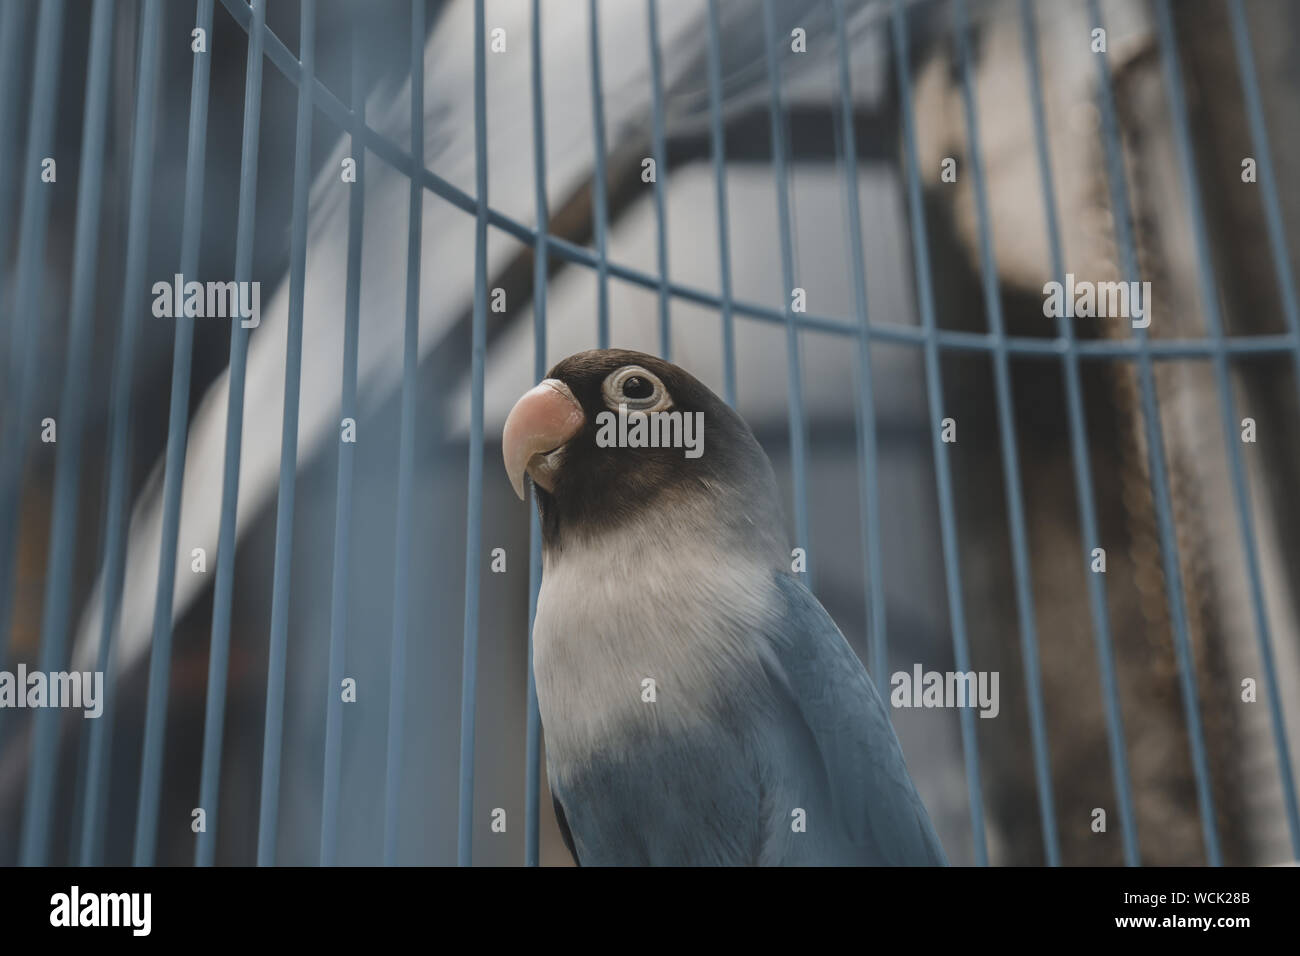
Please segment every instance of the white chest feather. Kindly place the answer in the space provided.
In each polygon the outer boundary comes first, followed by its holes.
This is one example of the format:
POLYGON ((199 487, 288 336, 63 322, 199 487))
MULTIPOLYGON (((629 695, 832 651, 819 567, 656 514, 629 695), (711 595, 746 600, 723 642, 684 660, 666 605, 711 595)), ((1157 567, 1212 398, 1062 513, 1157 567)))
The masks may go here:
POLYGON ((550 759, 564 764, 586 762, 609 746, 624 746, 643 734, 668 735, 704 728, 736 695, 749 694, 762 683, 762 642, 757 637, 770 597, 770 570, 723 553, 698 534, 677 536, 649 527, 643 535, 624 529, 586 547, 568 550, 545 566, 534 630, 534 673, 550 759))

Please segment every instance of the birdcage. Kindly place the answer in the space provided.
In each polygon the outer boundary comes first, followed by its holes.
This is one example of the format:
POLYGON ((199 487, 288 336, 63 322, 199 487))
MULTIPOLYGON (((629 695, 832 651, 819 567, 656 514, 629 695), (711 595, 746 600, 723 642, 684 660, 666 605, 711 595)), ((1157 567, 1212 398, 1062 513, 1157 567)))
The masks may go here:
MULTIPOLYGON (((1149 43, 1121 47, 1100 0, 1046 7, 1032 3, 682 0, 554 5, 533 1, 401 5, 409 57, 376 100, 359 4, 327 8, 333 23, 357 24, 332 73, 317 55, 318 3, 304 0, 288 14, 261 0, 182 5, 7 3, 0 14, 0 291, 9 343, 0 485, 0 667, 104 673, 103 716, 75 722, 59 710, 0 710, 0 841, 10 861, 151 864, 164 857, 212 862, 411 862, 543 859, 542 736, 527 652, 484 699, 484 613, 517 598, 531 622, 541 576, 540 526, 532 516, 526 573, 488 539, 524 513, 502 510, 488 411, 493 345, 509 339, 535 382, 555 358, 553 286, 581 275, 595 304, 577 341, 594 348, 625 341, 610 287, 644 290, 654 349, 674 361, 700 336, 717 343, 704 377, 744 413, 747 339, 780 358, 779 431, 765 431, 789 497, 790 531, 814 590, 832 575, 826 540, 857 554, 843 626, 886 696, 899 659, 920 660, 907 622, 890 616, 900 586, 940 614, 952 669, 975 671, 985 619, 1005 624, 1019 731, 989 766, 986 728, 972 707, 946 715, 956 736, 919 785, 926 798, 955 778, 961 815, 936 816, 953 860, 1058 863, 1094 859, 1061 848, 1095 840, 1103 862, 1169 861, 1139 823, 1165 815, 1194 822, 1189 851, 1208 864, 1300 858, 1300 821, 1291 762, 1298 649, 1286 557, 1288 451, 1263 452, 1292 433, 1300 316, 1256 55, 1262 32, 1240 0, 1187 8, 1156 0, 1147 9, 1149 43), (440 372, 463 378, 464 423, 449 470, 463 489, 463 524, 434 542, 464 576, 459 606, 428 606, 423 511, 429 249, 452 228, 473 239, 468 303, 437 345, 440 372), (198 395, 190 370, 213 344, 204 314, 182 305, 216 219, 234 223, 225 276, 241 287, 269 268, 283 270, 282 323, 259 332, 250 312, 218 326, 229 343, 198 395), (1154 271, 1200 319, 1199 333, 1174 311, 1100 327, 1078 313, 1068 231, 1075 208, 1099 209, 1112 295, 1139 294, 1154 271), (800 243, 799 168, 813 162, 841 216, 843 308, 818 293, 819 266, 800 243), (547 83, 557 61, 578 63, 591 146, 573 166, 572 201, 556 209, 547 114, 570 109, 547 83), (1207 150, 1210 56, 1187 45, 1195 16, 1225 28, 1233 63, 1231 177, 1207 150), (732 276, 755 228, 734 198, 739 174, 769 191, 775 296, 748 289, 732 276), (516 150, 534 198, 525 211, 493 203, 518 183, 489 175, 489 119, 508 93, 525 128, 516 150), (689 168, 717 282, 693 282, 668 225, 675 176, 689 168), (900 495, 914 497, 936 545, 936 577, 897 583, 890 525, 900 495), (171 371, 156 381, 153 419, 136 396, 158 321, 157 261, 174 263, 171 371), (363 262, 374 262, 367 217, 401 217, 390 310, 362 295, 363 262), (1085 127, 1051 131, 1049 92, 1066 41, 1084 67, 1085 127), (284 261, 258 264, 275 198, 259 194, 259 168, 283 158, 288 179, 284 261), (916 426, 902 440, 890 426, 878 374, 884 360, 914 369, 916 426), (245 541, 275 506, 261 540, 270 606, 257 622, 238 609, 245 541), (213 72, 215 46, 246 44, 241 113, 226 124, 208 106, 241 78, 213 72), (1225 191, 1252 205, 1263 238, 1246 255, 1223 241, 1225 191), (159 102, 181 102, 165 64, 189 62, 184 144, 159 135, 159 102), (1273 326, 1230 325, 1225 312, 1253 299, 1224 285, 1268 282, 1273 326), (425 107, 439 93, 428 63, 462 69, 465 122, 425 107), (368 463, 362 405, 380 389, 394 457, 368 463), (374 310, 400 360, 382 387, 361 328, 374 310), (974 324, 943 322, 955 261, 967 261, 974 324), (1075 673, 1094 704, 1077 737, 1053 705, 1075 673), (372 602, 349 583, 374 549, 386 550, 386 602, 372 602), (828 488, 815 449, 847 434, 853 479, 828 488), (644 256, 620 257, 613 230, 629 206, 644 210, 644 256), (276 336, 283 408, 266 407, 258 338, 276 336), (341 295, 323 303, 308 269, 328 233, 341 295), (630 75, 601 31, 630 17, 643 40, 630 75), (1058 500, 1070 527, 1044 567, 1040 498, 1058 500), (1157 721, 1124 678, 1133 658, 1159 672, 1157 721), (276 95, 295 110, 292 134, 264 143, 263 103, 276 95), (881 206, 863 205, 861 169, 874 162, 896 169, 881 206), (1160 201, 1175 199, 1181 228, 1149 228, 1134 194, 1160 201), (1013 245, 1006 196, 1033 207, 1031 253, 1013 245), (887 321, 872 293, 895 272, 910 321, 887 321), (270 416, 274 470, 249 466, 248 434, 270 416), (306 536, 329 574, 295 584, 295 536, 306 536), (924 471, 883 479, 893 442, 913 441, 924 471), (1162 370, 1197 368, 1207 419, 1162 370), (1037 326, 1009 317, 1011 297, 1042 285, 1037 326), (162 446, 151 479, 132 466, 133 445, 151 432, 162 446), (220 206, 205 175, 220 154, 239 159, 220 206), (431 138, 459 136, 459 168, 426 162, 431 138), (333 508, 295 524, 296 495, 307 484, 333 508), (513 758, 487 766, 478 715, 497 712, 491 738, 513 758), (1060 154, 1095 157, 1095 193, 1076 207, 1081 169, 1060 154), (1154 94, 1169 152, 1142 152, 1154 94), (379 172, 402 180, 396 202, 368 212, 379 172), (665 90, 688 37, 697 82, 665 90), (176 248, 157 252, 157 203, 172 208, 176 248), (1180 778, 1167 806, 1134 795, 1164 775, 1180 778), (382 494, 354 492, 357 468, 393 475, 382 494), (762 41, 746 63, 733 63, 742 19, 762 41), (1242 734, 1258 741, 1248 768, 1224 763, 1242 734), (1186 477, 1196 454, 1214 457, 1217 483, 1186 477), (1230 768, 1268 798, 1223 793, 1230 768), (334 323, 326 364, 312 335, 325 313, 334 323), (900 231, 881 240, 879 211, 895 201, 900 231), (1009 49, 1015 59, 1001 88, 984 81, 1009 49), (291 619, 320 636, 291 654, 291 619), (610 70, 635 77, 644 95, 606 85, 610 70), (382 533, 356 517, 361 506, 386 509, 382 533), (489 91, 489 75, 509 61, 517 81, 489 91), (986 428, 967 425, 967 402, 987 402, 986 428), (1097 390, 1109 394, 1111 427, 1099 432, 1097 390), (554 37, 545 24, 563 14, 581 29, 554 37), (863 109, 867 61, 883 86, 863 109), (101 297, 112 298, 106 333, 92 324, 101 297), (193 442, 201 424, 220 455, 202 455, 193 442), (832 412, 805 407, 810 391, 831 395, 832 412), (1073 18, 1040 44, 1041 19, 1073 18), (82 87, 60 79, 85 52, 82 87), (261 649, 252 665, 239 652, 246 630, 261 649), (605 107, 626 95, 639 106, 608 118, 605 107), (310 657, 309 692, 288 679, 310 657), (54 297, 61 343, 43 329, 54 297), (120 243, 120 276, 99 264, 120 243), (1220 828, 1245 826, 1225 855, 1220 828), (341 434, 305 453, 305 434, 341 434), (1160 247, 1181 242, 1178 275, 1160 247), (320 164, 313 136, 338 144, 320 164), (249 485, 267 488, 267 504, 248 503, 249 485), (436 830, 438 853, 411 835, 436 830), (241 830, 219 858, 218 833, 241 830), (1047 309, 1054 281, 1066 311, 1047 309), (985 509, 999 531, 966 516, 985 509), (355 678, 362 657, 378 679, 355 678)), ((910 764, 924 763, 929 731, 900 732, 910 764)))

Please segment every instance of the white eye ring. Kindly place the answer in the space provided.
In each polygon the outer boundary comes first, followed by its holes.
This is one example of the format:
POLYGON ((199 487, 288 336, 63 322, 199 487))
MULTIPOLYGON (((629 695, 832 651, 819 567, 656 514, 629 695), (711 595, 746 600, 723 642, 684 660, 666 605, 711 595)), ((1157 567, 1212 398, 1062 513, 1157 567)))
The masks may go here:
POLYGON ((602 395, 607 406, 617 411, 620 405, 625 406, 629 411, 650 412, 660 411, 671 407, 672 401, 665 387, 657 376, 640 366, 631 365, 620 368, 606 377, 602 385, 602 395), (625 396, 623 389, 628 380, 636 377, 651 383, 653 390, 649 396, 637 398, 625 396))

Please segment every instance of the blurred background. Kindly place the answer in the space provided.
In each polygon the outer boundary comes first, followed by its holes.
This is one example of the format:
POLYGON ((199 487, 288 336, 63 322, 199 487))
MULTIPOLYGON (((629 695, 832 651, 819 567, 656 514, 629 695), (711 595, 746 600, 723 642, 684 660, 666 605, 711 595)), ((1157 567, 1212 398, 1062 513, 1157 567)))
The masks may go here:
MULTIPOLYGON (((500 467, 499 429, 514 399, 536 381, 537 276, 545 279, 544 366, 598 343, 603 300, 611 345, 663 352, 724 395, 733 368, 735 401, 772 459, 785 490, 792 543, 808 549, 813 589, 872 671, 955 670, 955 648, 968 645, 970 669, 1000 672, 1000 715, 965 721, 957 709, 892 711, 909 766, 954 864, 1272 864, 1297 859, 1293 743, 1300 738, 1300 525, 1294 248, 1300 241, 1299 7, 1284 0, 878 2, 874 0, 611 0, 540 3, 529 0, 485 0, 484 111, 489 208, 483 289, 502 290, 504 309, 480 308, 485 344, 481 502, 471 495, 475 254, 475 3, 426 3, 271 0, 259 15, 240 0, 205 3, 6 1, 0 14, 0 473, 0 669, 108 666, 109 711, 97 723, 74 711, 0 710, 0 862, 106 863, 146 862, 191 864, 207 727, 212 861, 255 863, 260 829, 274 863, 320 861, 325 798, 337 783, 331 862, 384 862, 386 820, 395 863, 457 861, 468 548, 480 518, 469 848, 477 865, 525 862, 530 516, 500 467), (261 324, 242 337, 227 319, 196 318, 177 352, 178 320, 153 316, 151 286, 176 274, 188 248, 200 280, 261 282, 261 324), (1045 319, 1042 286, 1063 271, 1090 282, 1140 278, 1153 284, 1148 349, 1124 319, 1045 319), (285 498, 281 451, 292 299, 301 303, 301 376, 291 494, 285 498), (244 396, 236 506, 225 575, 217 571, 231 385, 244 396), (282 550, 283 732, 265 732, 278 532, 282 550), (357 697, 339 709, 337 778, 326 769, 331 632, 357 697), (806 420, 807 541, 796 541, 790 415, 806 420), (807 297, 798 403, 788 382, 788 275, 807 297), (165 458, 173 404, 186 455, 176 458, 175 554, 165 545, 165 458), (207 73, 200 180, 190 162, 194 72, 207 73), (542 192, 555 242, 539 271, 531 238, 542 192), (313 109, 298 115, 298 57, 314 68, 313 109), (268 831, 263 768, 267 745, 280 748, 268 831), (250 82, 248 30, 263 15, 261 76, 250 82), (413 208, 406 164, 414 134, 425 169, 413 208), (160 560, 175 567, 171 606, 158 601, 160 560), (241 337, 248 348, 243 390, 229 368, 241 337), (941 418, 957 420, 956 444, 933 440, 941 418), (348 122, 362 105, 369 132, 353 142, 348 122), (229 670, 214 711, 212 662, 229 670), (339 441, 346 411, 356 418, 356 445, 339 441), (1089 570, 1092 548, 1106 549, 1105 575, 1089 570), (200 204, 185 233, 187 181, 200 204), (295 251, 301 255, 301 300, 291 290, 295 251), (1256 421, 1257 442, 1239 441, 1244 417, 1256 421), (1001 364, 999 329, 1019 344, 1001 364), (345 385, 355 346, 355 401, 345 385), (962 753, 970 734, 980 773, 962 753)), ((568 865, 542 779, 540 863, 568 865)))

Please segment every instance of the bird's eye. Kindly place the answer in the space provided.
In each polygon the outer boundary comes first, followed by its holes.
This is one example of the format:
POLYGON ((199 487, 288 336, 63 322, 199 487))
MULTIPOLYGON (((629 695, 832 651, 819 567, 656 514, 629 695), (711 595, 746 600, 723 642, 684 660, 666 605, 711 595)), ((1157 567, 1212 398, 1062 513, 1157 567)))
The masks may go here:
POLYGON ((631 365, 622 367, 609 375, 602 385, 603 396, 608 407, 616 410, 621 404, 631 411, 659 411, 671 406, 671 399, 660 379, 643 367, 631 365))
POLYGON ((654 385, 647 379, 636 375, 626 378, 622 385, 622 391, 625 396, 631 399, 642 399, 649 398, 654 393, 654 385))

